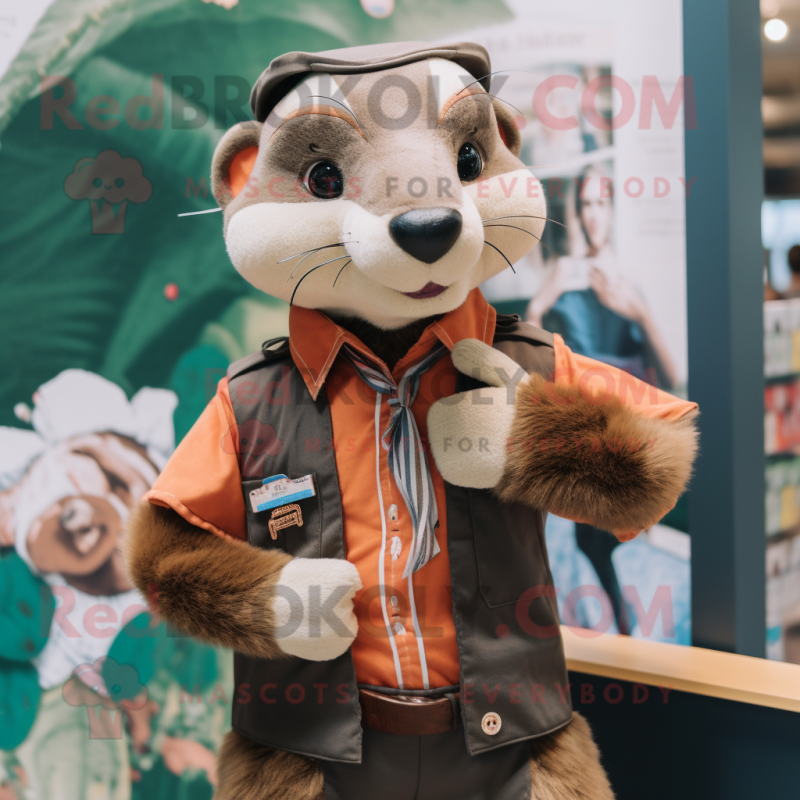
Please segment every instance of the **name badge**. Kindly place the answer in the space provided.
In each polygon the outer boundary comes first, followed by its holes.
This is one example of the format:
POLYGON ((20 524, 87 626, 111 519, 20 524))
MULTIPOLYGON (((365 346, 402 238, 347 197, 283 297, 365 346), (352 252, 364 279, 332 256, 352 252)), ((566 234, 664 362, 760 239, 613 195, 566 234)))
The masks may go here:
POLYGON ((295 479, 289 479, 285 474, 279 474, 265 479, 260 487, 251 491, 250 496, 251 507, 254 512, 259 512, 269 510, 316 495, 312 475, 308 475, 295 479))

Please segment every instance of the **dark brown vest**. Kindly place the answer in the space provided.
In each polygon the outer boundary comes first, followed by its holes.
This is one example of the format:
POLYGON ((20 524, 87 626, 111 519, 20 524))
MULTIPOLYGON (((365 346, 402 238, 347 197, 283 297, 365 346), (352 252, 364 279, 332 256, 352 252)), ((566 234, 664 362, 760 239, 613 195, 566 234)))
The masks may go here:
MULTIPOLYGON (((501 503, 491 491, 464 488, 446 483, 447 545, 449 549, 454 615, 461 670, 461 707, 469 752, 475 754, 554 731, 571 721, 566 665, 558 625, 558 613, 544 537, 545 514, 518 503, 501 503), (503 724, 496 735, 485 734, 480 723, 487 712, 499 713, 503 724)), ((266 344, 264 349, 233 364, 228 371, 230 396, 240 433, 240 466, 242 470, 249 543, 255 547, 280 549, 302 558, 345 558, 341 500, 333 444, 330 412, 324 390, 314 402, 291 358, 285 338, 266 344), (313 473, 318 495, 300 501, 305 525, 280 532, 274 541, 268 530, 269 512, 252 513, 248 493, 261 484, 262 478, 281 473, 293 478, 313 473)), ((361 762, 360 707, 352 658, 349 651, 334 661, 315 662, 294 658, 266 662, 235 653, 236 699, 233 712, 233 728, 254 741, 328 761, 361 762)), ((498 316, 494 344, 527 371, 551 376, 554 370, 553 336, 514 317, 498 316)), ((482 385, 462 375, 457 393, 482 385)))

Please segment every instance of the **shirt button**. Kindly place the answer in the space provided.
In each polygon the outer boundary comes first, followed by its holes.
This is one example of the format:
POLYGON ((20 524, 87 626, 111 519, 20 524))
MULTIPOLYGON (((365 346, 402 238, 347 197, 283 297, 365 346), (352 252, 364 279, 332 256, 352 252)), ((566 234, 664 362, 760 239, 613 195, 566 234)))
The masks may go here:
POLYGON ((482 719, 481 726, 484 733, 491 736, 496 735, 500 730, 502 725, 502 721, 499 715, 494 712, 488 712, 482 719))
POLYGON ((397 521, 398 517, 398 508, 396 504, 392 504, 389 508, 388 513, 391 521, 397 521))
POLYGON ((398 606, 398 600, 396 596, 392 596, 390 599, 391 604, 394 608, 398 606))

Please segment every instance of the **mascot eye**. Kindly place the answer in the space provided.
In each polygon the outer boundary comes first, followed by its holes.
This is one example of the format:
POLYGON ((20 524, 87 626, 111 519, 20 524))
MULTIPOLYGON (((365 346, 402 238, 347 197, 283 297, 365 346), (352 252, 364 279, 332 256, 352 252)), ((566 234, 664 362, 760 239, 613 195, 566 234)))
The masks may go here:
POLYGON ((324 160, 312 164, 306 172, 303 181, 309 192, 316 197, 324 199, 333 199, 342 195, 344 187, 344 181, 341 171, 333 162, 324 160))
POLYGON ((475 146, 470 143, 464 143, 459 151, 457 161, 457 170, 460 180, 464 182, 472 181, 478 178, 481 173, 483 165, 480 154, 475 146))

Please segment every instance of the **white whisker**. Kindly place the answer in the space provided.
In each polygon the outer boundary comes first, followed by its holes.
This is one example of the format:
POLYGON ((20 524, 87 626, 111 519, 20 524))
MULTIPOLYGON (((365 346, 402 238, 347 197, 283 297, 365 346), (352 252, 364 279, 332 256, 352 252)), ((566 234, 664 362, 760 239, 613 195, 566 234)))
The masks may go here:
POLYGON ((208 209, 199 211, 179 213, 177 216, 179 217, 183 217, 195 215, 207 214, 222 211, 222 208, 216 207, 217 208, 208 209))

